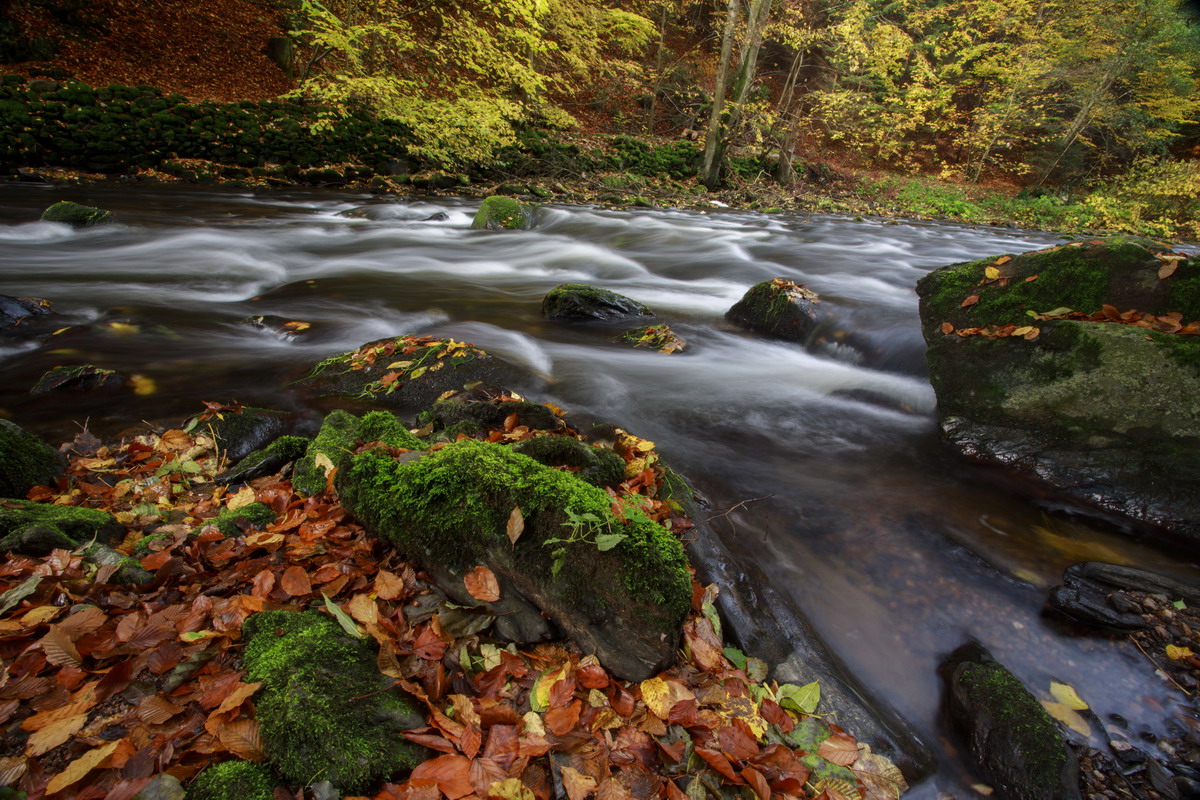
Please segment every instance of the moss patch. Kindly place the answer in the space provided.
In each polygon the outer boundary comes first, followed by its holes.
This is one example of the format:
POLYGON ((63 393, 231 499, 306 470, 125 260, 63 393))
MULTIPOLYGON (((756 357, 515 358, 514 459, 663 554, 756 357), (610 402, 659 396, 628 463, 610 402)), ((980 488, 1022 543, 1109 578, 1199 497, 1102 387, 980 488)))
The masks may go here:
POLYGON ((380 442, 389 447, 407 450, 424 450, 427 445, 412 434, 394 414, 384 411, 372 411, 360 418, 340 409, 327 415, 317 436, 307 447, 303 457, 297 462, 293 474, 293 487, 306 497, 316 495, 325 489, 329 470, 344 464, 356 445, 360 443, 380 442))
POLYGON ((15 550, 32 555, 44 555, 57 546, 73 547, 93 539, 106 543, 118 540, 124 536, 124 529, 111 514, 100 510, 68 506, 44 504, 15 499, 0 501, 0 550, 15 550))
POLYGON ((574 468, 577 477, 599 487, 611 486, 615 487, 625 480, 626 464, 622 457, 610 449, 592 446, 572 436, 539 436, 512 446, 515 451, 532 458, 545 465, 574 468))
POLYGON ((255 451, 242 458, 235 466, 216 476, 213 481, 223 484, 242 482, 274 473, 287 463, 303 456, 312 441, 305 437, 286 435, 276 440, 266 447, 255 451))
POLYGON ((556 320, 613 320, 652 315, 653 311, 637 301, 607 289, 578 283, 567 283, 555 287, 546 294, 542 303, 542 313, 546 318, 556 320))
POLYGON ((527 401, 447 400, 434 403, 429 410, 429 418, 447 428, 461 422, 472 422, 483 428, 501 427, 510 415, 517 414, 516 425, 528 427, 532 430, 557 430, 564 424, 550 409, 543 405, 527 401))
POLYGON ((477 213, 472 222, 471 227, 479 229, 528 229, 531 225, 531 215, 525 207, 517 200, 511 197, 495 195, 484 199, 477 213))
POLYGON ((65 459, 56 451, 37 437, 9 421, 0 419, 0 497, 22 497, 34 486, 50 483, 61 473, 65 465, 65 459))
POLYGON ((234 509, 225 509, 216 517, 210 521, 227 538, 243 535, 243 527, 250 527, 258 529, 275 521, 277 517, 276 513, 269 507, 261 503, 256 502, 234 509))
POLYGON ((410 699, 379 673, 370 647, 362 640, 350 638, 330 616, 316 612, 271 611, 251 616, 244 625, 246 680, 265 682, 256 700, 263 745, 268 757, 288 783, 302 785, 327 779, 343 792, 362 794, 379 782, 404 775, 426 757, 426 750, 399 737, 399 732, 425 724, 410 699))
POLYGON ((748 329, 790 341, 802 342, 807 340, 816 327, 821 316, 818 310, 819 296, 806 288, 782 277, 754 284, 746 293, 725 315, 727 320, 748 329))
POLYGON ((268 769, 260 764, 243 761, 229 761, 206 768, 188 788, 187 800, 272 800, 276 781, 268 769))
POLYGON ((82 228, 111 223, 115 221, 111 212, 101 209, 68 201, 60 201, 47 208, 41 216, 42 221, 65 223, 75 228, 82 228))

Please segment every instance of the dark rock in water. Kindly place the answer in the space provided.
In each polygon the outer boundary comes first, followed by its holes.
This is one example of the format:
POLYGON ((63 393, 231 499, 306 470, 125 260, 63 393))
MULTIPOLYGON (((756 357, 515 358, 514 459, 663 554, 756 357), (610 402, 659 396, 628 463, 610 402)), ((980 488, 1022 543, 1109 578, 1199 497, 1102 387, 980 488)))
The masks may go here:
POLYGON ((1200 586, 1184 583, 1160 574, 1137 568, 1099 562, 1085 562, 1069 566, 1064 572, 1063 585, 1054 588, 1050 595, 1050 606, 1068 617, 1077 621, 1108 629, 1125 631, 1146 629, 1154 624, 1143 617, 1134 601, 1126 592, 1157 594, 1184 601, 1190 606, 1200 605, 1200 586))
POLYGON ((273 474, 289 463, 304 455, 311 441, 305 437, 285 435, 280 437, 266 447, 255 451, 242 458, 232 467, 215 476, 214 482, 220 484, 240 483, 273 474))
POLYGON ((609 290, 584 284, 570 283, 558 285, 545 295, 542 305, 542 314, 549 320, 598 320, 602 321, 625 320, 642 316, 652 316, 653 312, 644 305, 625 296, 609 290))
POLYGON ((272 765, 288 783, 309 784, 317 774, 347 794, 362 794, 386 778, 403 776, 428 757, 429 752, 399 735, 425 723, 413 700, 379 672, 372 649, 363 640, 350 637, 328 614, 314 612, 268 611, 250 616, 243 625, 243 639, 247 642, 243 657, 247 680, 264 684, 255 699, 263 749, 272 765))
POLYGON ((315 365, 308 375, 292 384, 301 391, 319 396, 352 399, 394 409, 414 411, 427 407, 448 391, 462 390, 467 384, 492 383, 521 391, 541 384, 526 370, 489 354, 467 343, 425 337, 401 336, 367 343, 352 351, 330 357, 315 365))
POLYGON ((210 430, 216 442, 228 459, 237 461, 270 444, 291 429, 293 416, 287 412, 253 407, 241 407, 235 410, 227 409, 206 419, 196 419, 189 422, 188 429, 195 429, 199 431, 210 430))
POLYGON ((489 567, 501 584, 501 599, 518 597, 545 614, 588 653, 594 653, 611 672, 625 680, 643 680, 656 674, 674 660, 682 623, 691 603, 691 578, 679 539, 636 509, 627 509, 623 520, 613 516, 610 495, 568 473, 548 467, 503 445, 465 439, 415 459, 403 456, 398 460, 376 447, 352 458, 347 468, 337 470, 336 483, 343 506, 364 526, 425 566, 435 565, 444 572, 438 583, 449 589, 462 586, 464 574, 480 564, 489 567))
POLYGON ((1016 678, 978 643, 971 643, 959 648, 942 663, 940 671, 946 683, 946 709, 952 725, 965 740, 970 757, 990 785, 1008 800, 1076 800, 1080 799, 1078 763, 1053 720, 1041 705, 1016 678))
POLYGON ((0 294, 0 335, 9 335, 25 333, 29 326, 29 322, 50 314, 50 302, 43 299, 37 298, 15 297, 0 294))
POLYGON ((660 324, 632 329, 621 334, 618 340, 634 347, 644 347, 653 349, 666 354, 683 351, 686 346, 686 342, 672 331, 667 324, 660 324))
POLYGON ((22 497, 34 486, 52 483, 63 471, 67 462, 61 454, 37 437, 8 420, 0 419, 0 497, 22 497))
POLYGON ((444 212, 437 212, 422 220, 425 222, 439 222, 448 220, 449 218, 448 214, 444 212))
POLYGON ((532 216, 528 209, 519 201, 510 197, 495 195, 485 198, 471 224, 471 228, 492 229, 529 229, 532 225, 532 216))
POLYGON ((817 294, 791 281, 781 278, 756 283, 726 314, 726 319, 744 328, 789 341, 807 342, 827 316, 819 307, 820 299, 817 294))
POLYGON ((124 385, 124 378, 113 370, 105 369, 89 364, 74 366, 57 366, 43 374, 30 390, 30 394, 35 396, 57 392, 86 393, 101 391, 120 391, 124 385))
POLYGON ((41 221, 58 222, 67 224, 75 228, 83 228, 112 223, 116 221, 109 211, 68 201, 60 201, 47 208, 41 217, 41 221))
POLYGON ((38 503, 16 499, 6 499, 0 509, 0 551, 14 550, 29 555, 44 556, 57 547, 73 548, 79 544, 94 540, 107 544, 120 541, 125 533, 124 527, 109 513, 94 509, 38 503))
POLYGON ((942 433, 961 453, 1026 474, 1085 504, 1160 528, 1200 548, 1200 467, 1200 414, 1194 400, 1200 393, 1200 337, 1178 334, 1200 317, 1200 272, 1188 258, 1144 238, 1114 237, 1023 254, 952 265, 930 273, 917 284, 931 380, 937 395, 942 433))

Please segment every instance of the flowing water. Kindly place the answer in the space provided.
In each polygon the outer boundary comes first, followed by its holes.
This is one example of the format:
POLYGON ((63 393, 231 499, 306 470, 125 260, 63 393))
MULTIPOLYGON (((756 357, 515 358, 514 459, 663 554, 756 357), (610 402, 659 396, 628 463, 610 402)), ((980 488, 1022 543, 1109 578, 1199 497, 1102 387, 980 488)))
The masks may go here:
POLYGON ((1041 614, 1047 590, 1071 562, 1108 559, 1195 578, 1197 566, 1036 500, 1026 488, 958 459, 937 441, 934 396, 926 376, 914 285, 931 268, 957 261, 1038 248, 1060 241, 1048 234, 930 222, 854 221, 846 217, 544 206, 531 232, 470 231, 474 203, 441 198, 390 205, 373 221, 334 216, 371 198, 322 192, 233 193, 183 188, 49 187, 0 185, 0 294, 48 297, 72 328, 37 344, 0 340, 0 410, 51 439, 68 439, 86 417, 93 431, 110 432, 140 419, 179 419, 210 399, 282 405, 281 384, 320 358, 390 334, 422 333, 463 339, 548 378, 547 400, 577 415, 614 422, 658 444, 659 450, 711 499, 715 527, 738 559, 758 564, 780 594, 799 608, 869 696, 898 710, 934 750, 941 767, 910 796, 972 795, 971 782, 939 720, 938 658, 974 636, 1043 698, 1052 679, 1069 684, 1096 710, 1091 743, 1166 731, 1178 701, 1137 650, 1121 639, 1083 635, 1041 614), (812 350, 751 335, 726 324, 722 315, 754 282, 781 276, 809 286, 855 332, 860 346, 821 345, 812 350), (616 344, 614 327, 549 323, 539 313, 544 292, 563 281, 599 284, 644 302, 689 343, 684 353, 665 355, 616 344), (111 404, 31 400, 25 392, 45 369, 86 361, 140 377, 157 391, 111 404), (80 231, 36 220, 42 209, 63 198, 113 209, 122 224, 80 231), (293 340, 244 324, 251 315, 275 315, 313 326, 293 340))

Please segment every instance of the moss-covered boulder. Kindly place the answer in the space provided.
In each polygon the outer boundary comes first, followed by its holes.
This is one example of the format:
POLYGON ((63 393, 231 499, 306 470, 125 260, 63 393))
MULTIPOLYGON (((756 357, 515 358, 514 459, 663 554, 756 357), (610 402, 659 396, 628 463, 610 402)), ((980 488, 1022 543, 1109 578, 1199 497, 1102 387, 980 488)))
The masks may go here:
POLYGON ((0 295, 0 336, 10 336, 23 334, 29 330, 31 322, 50 314, 50 302, 40 298, 19 297, 0 295))
POLYGON ((820 297, 814 292, 783 277, 754 284, 742 298, 726 312, 726 319, 743 328, 789 341, 807 342, 828 317, 820 307, 820 297))
POLYGON ((75 228, 83 228, 112 223, 116 220, 109 211, 68 201, 60 201, 47 208, 40 217, 42 221, 65 223, 75 228))
POLYGON ((946 685, 946 709, 952 725, 965 741, 968 753, 988 784, 1009 800, 1076 800, 1080 797, 1078 765, 1053 720, 1042 706, 1010 672, 976 642, 957 649, 940 666, 946 685))
POLYGON ((277 514, 269 507, 262 503, 255 502, 235 508, 226 508, 206 524, 213 524, 227 538, 242 535, 243 531, 258 529, 270 524, 277 519, 277 514))
POLYGON ((1147 240, 1116 237, 1013 256, 1006 256, 947 266, 929 274, 917 284, 931 380, 937 395, 942 433, 961 453, 1030 475, 1079 502, 1155 526, 1200 547, 1200 460, 1195 458, 1200 432, 1200 336, 1186 335, 1189 321, 1200 320, 1200 271, 1194 261, 1147 240))
POLYGON ((513 450, 548 466, 567 468, 579 478, 597 487, 616 487, 626 479, 626 463, 623 458, 611 449, 589 444, 573 436, 567 435, 549 435, 532 438, 514 445, 513 450))
POLYGON ((33 486, 51 483, 65 468, 65 458, 39 438, 12 422, 0 418, 0 497, 23 497, 33 486))
POLYGON ((653 312, 646 306, 625 296, 607 289, 576 283, 566 283, 551 289, 545 296, 542 303, 542 313, 548 320, 583 321, 592 320, 607 321, 626 320, 643 316, 652 316, 653 312))
POLYGON ((281 469, 287 464, 303 456, 312 440, 300 436, 284 435, 265 447, 248 454, 233 466, 214 477, 214 482, 220 484, 240 483, 273 474, 281 469))
POLYGON ((635 328, 620 334, 619 341, 634 347, 642 347, 656 350, 662 353, 668 354, 683 351, 687 343, 672 331, 667 324, 655 325, 635 328))
POLYGON ((518 200, 511 197, 495 195, 484 199, 472 222, 471 227, 479 229, 529 229, 532 224, 532 213, 518 200))
POLYGON ((70 549, 93 539, 101 543, 120 541, 124 535, 124 528, 111 514, 100 510, 70 506, 37 503, 18 499, 1 499, 0 507, 0 550, 21 552, 30 555, 45 555, 58 547, 70 549))
POLYGON ((359 443, 378 443, 397 450, 423 450, 428 446, 411 433, 395 415, 386 411, 372 411, 360 418, 346 411, 338 409, 327 415, 317 436, 308 445, 293 470, 293 487, 302 495, 313 496, 326 489, 329 471, 345 464, 359 443))
POLYGON ((287 784, 300 785, 326 779, 345 794, 367 794, 379 781, 401 778, 428 755, 426 750, 400 737, 400 732, 425 725, 410 698, 377 670, 375 655, 365 640, 351 637, 332 617, 320 612, 269 611, 251 616, 243 626, 245 679, 265 683, 255 699, 264 752, 287 784))
POLYGON ((329 357, 316 364, 307 375, 293 384, 300 391, 318 396, 351 399, 399 410, 414 411, 424 409, 448 392, 462 390, 464 386, 485 383, 520 389, 531 388, 537 383, 528 371, 493 356, 470 344, 449 339, 412 336, 400 336, 367 343, 352 351, 329 357))
POLYGON ((210 431, 225 457, 237 461, 260 449, 264 448, 291 429, 294 416, 283 411, 246 406, 233 409, 227 409, 190 420, 186 427, 197 432, 210 431))
MULTIPOLYGON (((681 624, 690 604, 690 578, 682 546, 674 536, 636 509, 625 509, 623 521, 613 515, 610 495, 569 473, 548 467, 503 445, 463 440, 419 458, 394 459, 378 448, 356 456, 336 480, 343 505, 366 527, 430 569, 447 591, 460 593, 464 574, 480 564, 489 567, 501 582, 501 604, 519 598, 543 612, 587 652, 594 652, 613 673, 630 680, 642 680, 655 674, 674 659, 681 624)), ((505 606, 492 604, 494 610, 505 614, 505 606)))
POLYGON ((186 796, 187 800, 273 800, 276 781, 270 770, 262 764, 236 760, 219 763, 209 767, 199 774, 189 787, 186 796))
POLYGON ((528 401, 502 401, 478 398, 471 392, 463 392, 456 396, 434 403, 427 412, 423 412, 420 419, 432 421, 442 428, 448 428, 460 423, 470 422, 481 428, 517 427, 523 426, 533 430, 555 431, 565 426, 563 422, 548 406, 528 401), (511 419, 511 425, 506 424, 511 419))
POLYGON ((115 371, 88 364, 73 366, 57 366, 44 373, 30 390, 32 396, 61 392, 82 394, 102 391, 107 392, 118 392, 123 388, 124 378, 115 371))

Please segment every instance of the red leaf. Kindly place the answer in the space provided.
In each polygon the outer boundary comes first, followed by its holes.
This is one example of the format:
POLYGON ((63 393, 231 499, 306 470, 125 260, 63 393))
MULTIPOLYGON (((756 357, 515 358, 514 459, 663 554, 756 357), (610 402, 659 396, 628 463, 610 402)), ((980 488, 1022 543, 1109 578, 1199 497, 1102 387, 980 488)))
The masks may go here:
POLYGON ((429 733, 420 733, 413 731, 404 731, 400 734, 407 739, 436 751, 448 754, 455 754, 458 750, 450 741, 440 735, 429 733))
POLYGON ((858 744, 854 738, 844 733, 835 733, 822 742, 817 751, 817 755, 834 764, 847 767, 851 766, 858 759, 858 744))
POLYGON ((761 800, 770 800, 771 791, 767 781, 761 773, 751 767, 747 767, 741 771, 742 776, 752 788, 761 800))
POLYGON ((485 566, 477 566, 464 576, 464 584, 467 591, 473 598, 482 602, 497 602, 500 598, 500 588, 495 574, 485 566))
POLYGON ((579 720, 582 704, 578 699, 568 705, 550 708, 546 713, 545 718, 548 729, 557 736, 564 736, 573 729, 579 720))
POLYGON ((411 774, 411 781, 431 780, 436 782, 439 790, 450 800, 457 800, 475 791, 470 780, 470 759, 457 755, 442 755, 426 761, 414 768, 411 774))
POLYGON ((980 295, 971 295, 962 302, 960 307, 968 307, 978 303, 980 299, 980 295))
POLYGON ((280 585, 284 592, 293 597, 311 594, 312 590, 308 575, 302 567, 293 564, 285 570, 280 580, 280 585))
POLYGON ((718 741, 724 754, 733 760, 744 761, 756 757, 759 753, 759 746, 753 737, 743 729, 739 722, 735 721, 734 723, 721 728, 718 734, 718 741))
POLYGON ((694 750, 708 765, 725 778, 728 782, 740 785, 744 783, 743 779, 739 777, 726 757, 720 752, 706 748, 698 747, 694 750))
POLYGON ((413 644, 413 651, 420 658, 432 661, 438 661, 444 656, 447 645, 428 625, 418 635, 413 644))

